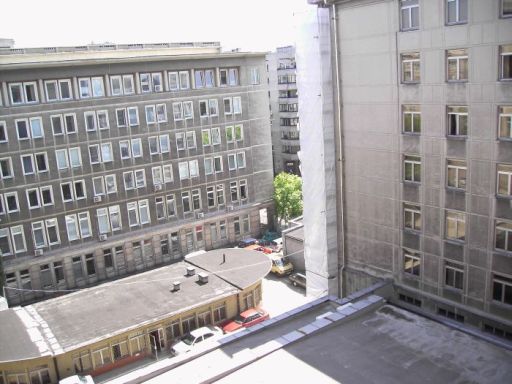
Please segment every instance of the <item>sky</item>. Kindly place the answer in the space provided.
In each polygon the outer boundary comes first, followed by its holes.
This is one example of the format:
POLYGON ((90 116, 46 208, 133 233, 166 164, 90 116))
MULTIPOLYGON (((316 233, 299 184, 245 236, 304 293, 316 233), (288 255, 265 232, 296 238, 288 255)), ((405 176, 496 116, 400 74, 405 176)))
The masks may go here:
POLYGON ((0 7, 2 18, 0 25, 0 38, 14 39, 16 48, 52 46, 72 46, 107 42, 120 44, 131 43, 181 42, 200 41, 219 41, 224 49, 242 48, 242 50, 265 51, 273 50, 277 47, 294 44, 296 18, 293 13, 298 14, 313 6, 307 4, 307 0, 147 0, 140 1, 120 0, 0 0, 0 7))

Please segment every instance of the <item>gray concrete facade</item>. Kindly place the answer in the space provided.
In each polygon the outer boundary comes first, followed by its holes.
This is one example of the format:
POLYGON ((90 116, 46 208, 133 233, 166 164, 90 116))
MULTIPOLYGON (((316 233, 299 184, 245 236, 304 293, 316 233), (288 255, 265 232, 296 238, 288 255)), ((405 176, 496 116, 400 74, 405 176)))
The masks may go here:
POLYGON ((298 114, 298 99, 296 79, 296 72, 295 49, 294 45, 293 46, 279 47, 275 51, 266 55, 269 86, 269 91, 271 114, 271 120, 273 151, 274 169, 275 174, 282 172, 292 173, 301 176, 300 165, 298 152, 300 151, 300 140, 298 114))
POLYGON ((0 242, 7 286, 7 296, 11 305, 29 302, 45 297, 45 293, 30 290, 65 290, 84 286, 174 261, 197 249, 212 249, 231 244, 245 236, 257 236, 267 224, 261 223, 260 216, 273 217, 273 177, 267 87, 260 79, 265 72, 265 55, 257 53, 221 53, 218 43, 196 44, 190 47, 185 44, 123 47, 107 46, 43 49, 0 49, 0 135, 0 160, 4 159, 0 184, 1 205, 0 242), (67 116, 75 120, 75 128, 67 127, 67 116), (98 162, 94 159, 94 147, 99 149, 98 162), (70 198, 63 199, 69 182, 70 198), (135 110, 139 121, 129 121, 135 110), (88 81, 91 95, 85 98, 88 81), (52 83, 59 87, 54 96, 52 83), (57 126, 60 118, 62 135, 57 126), (190 105, 193 111, 185 117, 190 105), (28 126, 25 138, 24 121, 28 126))
MULTIPOLYGON (((330 8, 333 73, 340 75, 334 91, 339 90, 334 106, 336 129, 342 145, 336 146, 338 175, 337 188, 343 197, 337 207, 339 234, 344 238, 335 261, 344 267, 343 292, 347 294, 373 282, 377 278, 392 278, 395 282, 397 303, 420 306, 422 310, 459 321, 499 335, 512 336, 512 299, 503 292, 512 292, 512 247, 502 240, 512 234, 512 189, 499 184, 512 163, 512 146, 507 111, 512 103, 512 84, 508 71, 510 59, 507 53, 512 44, 512 18, 500 0, 478 1, 415 0, 345 1, 318 1, 320 9, 330 8), (454 23, 451 6, 456 3, 458 19, 454 23)), ((306 244, 308 240, 308 227, 305 219, 306 244)))

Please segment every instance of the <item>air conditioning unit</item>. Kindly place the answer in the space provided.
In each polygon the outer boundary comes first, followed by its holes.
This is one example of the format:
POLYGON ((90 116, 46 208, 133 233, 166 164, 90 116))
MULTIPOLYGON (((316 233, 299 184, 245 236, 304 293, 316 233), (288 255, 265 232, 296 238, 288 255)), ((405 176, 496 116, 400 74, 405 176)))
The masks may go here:
POLYGON ((197 218, 200 219, 204 218, 204 213, 202 212, 197 212, 196 215, 197 218))
POLYGON ((228 205, 227 207, 227 211, 233 211, 234 210, 234 206, 232 205, 228 205))
POLYGON ((157 191, 161 191, 162 189, 162 185, 160 184, 155 184, 154 186, 154 190, 157 191))
POLYGON ((105 234, 100 234, 99 237, 99 241, 106 241, 107 239, 107 235, 105 234))
POLYGON ((94 196, 93 201, 95 202, 93 203, 98 203, 102 201, 102 197, 100 196, 94 196))
POLYGON ((41 249, 36 249, 34 252, 34 256, 42 256, 43 254, 43 250, 41 249))

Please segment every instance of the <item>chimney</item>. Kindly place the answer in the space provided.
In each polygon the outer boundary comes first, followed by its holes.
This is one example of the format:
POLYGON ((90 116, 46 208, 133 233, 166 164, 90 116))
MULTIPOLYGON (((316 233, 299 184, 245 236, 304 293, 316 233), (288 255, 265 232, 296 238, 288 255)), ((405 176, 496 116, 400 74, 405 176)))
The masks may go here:
POLYGON ((195 267, 191 266, 190 266, 186 268, 186 274, 187 276, 191 276, 195 275, 195 267))
POLYGON ((175 292, 180 290, 181 284, 181 282, 180 281, 176 281, 172 283, 173 287, 173 291, 175 292))

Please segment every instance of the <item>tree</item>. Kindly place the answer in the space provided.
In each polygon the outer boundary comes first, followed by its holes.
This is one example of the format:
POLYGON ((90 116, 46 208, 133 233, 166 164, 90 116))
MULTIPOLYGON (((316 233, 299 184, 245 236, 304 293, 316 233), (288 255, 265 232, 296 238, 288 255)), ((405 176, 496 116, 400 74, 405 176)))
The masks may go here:
POLYGON ((289 173, 282 172, 275 177, 274 182, 274 198, 277 216, 287 224, 290 219, 301 215, 303 210, 302 191, 302 181, 300 177, 289 173))

